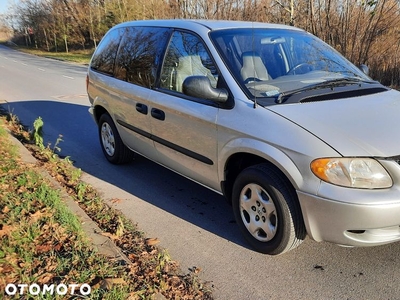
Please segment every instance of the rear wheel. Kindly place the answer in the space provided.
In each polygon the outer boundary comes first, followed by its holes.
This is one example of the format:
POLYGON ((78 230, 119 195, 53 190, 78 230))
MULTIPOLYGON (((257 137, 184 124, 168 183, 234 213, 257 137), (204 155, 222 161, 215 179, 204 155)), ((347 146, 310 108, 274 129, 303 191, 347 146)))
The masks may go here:
POLYGON ((129 162, 133 160, 134 153, 126 147, 122 141, 113 121, 111 117, 107 114, 103 114, 100 118, 98 124, 100 141, 104 155, 105 155, 108 161, 114 164, 121 164, 129 162))
POLYGON ((235 218, 243 235, 253 248, 262 253, 273 255, 281 254, 295 248, 304 240, 306 233, 302 216, 296 193, 294 189, 283 174, 273 166, 266 164, 262 164, 247 168, 239 174, 234 184, 233 191, 233 206, 235 218))

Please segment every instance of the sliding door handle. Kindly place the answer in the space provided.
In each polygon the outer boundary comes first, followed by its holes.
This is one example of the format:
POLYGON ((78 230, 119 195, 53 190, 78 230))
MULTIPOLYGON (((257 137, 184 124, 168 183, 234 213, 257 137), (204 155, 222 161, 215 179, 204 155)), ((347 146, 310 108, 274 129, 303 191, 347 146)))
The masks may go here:
POLYGON ((165 113, 161 110, 154 108, 152 108, 151 111, 151 116, 155 118, 156 119, 163 121, 165 120, 165 113))
POLYGON ((137 103, 136 106, 136 110, 141 113, 147 115, 148 111, 148 109, 147 105, 145 105, 141 103, 137 103))

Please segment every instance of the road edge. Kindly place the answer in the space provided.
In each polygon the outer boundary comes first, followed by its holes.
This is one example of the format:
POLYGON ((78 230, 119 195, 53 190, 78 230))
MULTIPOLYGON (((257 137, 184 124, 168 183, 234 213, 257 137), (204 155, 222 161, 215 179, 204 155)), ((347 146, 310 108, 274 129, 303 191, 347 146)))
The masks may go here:
MULTIPOLYGON (((122 264, 130 264, 131 262, 127 256, 117 247, 109 237, 102 235, 102 231, 98 226, 65 190, 45 169, 39 167, 41 175, 48 180, 52 187, 59 191, 61 199, 67 206, 78 218, 87 237, 99 254, 105 255, 107 258, 115 260, 122 264)), ((8 133, 10 142, 15 145, 18 149, 19 156, 22 161, 23 162, 29 165, 34 165, 38 166, 38 162, 29 151, 17 138, 12 135, 10 131, 6 128, 8 133)))

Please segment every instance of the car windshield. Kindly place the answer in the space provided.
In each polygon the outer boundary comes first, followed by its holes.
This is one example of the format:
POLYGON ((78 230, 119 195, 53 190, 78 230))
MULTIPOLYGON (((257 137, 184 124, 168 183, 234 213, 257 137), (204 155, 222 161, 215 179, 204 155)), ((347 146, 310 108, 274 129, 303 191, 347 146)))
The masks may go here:
POLYGON ((212 40, 228 68, 250 99, 262 98, 275 101, 283 95, 309 88, 320 87, 327 83, 334 82, 339 83, 341 78, 347 84, 358 82, 372 81, 369 77, 342 56, 334 49, 311 34, 301 31, 286 29, 269 29, 251 28, 247 29, 234 29, 215 31, 210 34, 212 40))

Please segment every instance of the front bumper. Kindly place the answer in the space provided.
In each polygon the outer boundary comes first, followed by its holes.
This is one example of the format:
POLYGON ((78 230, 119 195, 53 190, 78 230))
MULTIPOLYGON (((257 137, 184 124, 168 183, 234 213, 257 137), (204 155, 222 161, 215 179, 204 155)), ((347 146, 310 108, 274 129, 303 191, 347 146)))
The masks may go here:
POLYGON ((400 241, 400 190, 394 188, 382 190, 362 190, 343 188, 323 183, 318 196, 298 191, 298 195, 303 215, 306 228, 309 236, 316 241, 325 241, 347 246, 372 246, 385 244, 400 241))

